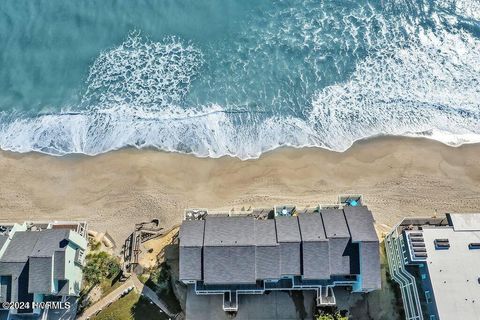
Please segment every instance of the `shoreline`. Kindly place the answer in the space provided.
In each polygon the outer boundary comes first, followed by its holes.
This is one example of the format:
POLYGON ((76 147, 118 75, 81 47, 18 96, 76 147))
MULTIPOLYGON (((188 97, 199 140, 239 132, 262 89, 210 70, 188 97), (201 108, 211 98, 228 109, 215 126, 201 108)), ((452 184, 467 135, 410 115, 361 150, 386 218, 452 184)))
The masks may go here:
POLYGON ((298 148, 284 147, 266 152, 257 159, 242 160, 226 156, 218 158, 202 158, 191 155, 147 149, 126 148, 95 156, 73 155, 58 157, 33 152, 23 154, 0 150, 0 221, 49 220, 87 220, 91 228, 101 232, 107 231, 120 247, 136 223, 158 218, 166 230, 182 221, 184 208, 199 207, 226 209, 271 206, 281 203, 295 204, 299 207, 334 202, 338 194, 347 193, 363 194, 379 225, 392 226, 405 216, 442 214, 446 212, 480 212, 480 144, 466 144, 454 147, 425 138, 381 136, 357 141, 344 153, 313 147, 298 148))
POLYGON ((152 151, 192 156, 198 158, 216 159, 229 158, 237 159, 242 161, 257 160, 269 153, 284 149, 293 149, 297 150, 308 149, 319 149, 325 151, 339 153, 345 153, 356 145, 371 141, 386 139, 400 140, 405 139, 410 140, 410 139, 431 141, 433 143, 439 143, 447 147, 454 148, 458 148, 470 145, 480 145, 480 139, 470 138, 470 140, 460 139, 463 135, 457 136, 457 140, 455 143, 452 139, 449 143, 446 139, 435 139, 434 136, 438 137, 445 135, 440 132, 433 134, 424 134, 418 133, 412 134, 406 133, 402 135, 381 134, 360 138, 351 142, 349 146, 341 150, 336 150, 325 146, 311 145, 303 145, 299 146, 289 145, 283 145, 275 147, 262 151, 258 155, 241 158, 239 155, 229 153, 217 156, 213 155, 202 155, 195 152, 188 152, 177 150, 164 150, 159 147, 150 145, 140 147, 131 145, 126 145, 116 149, 115 148, 105 151, 93 154, 78 152, 56 153, 52 153, 34 150, 24 152, 15 150, 0 148, 0 152, 4 152, 23 155, 34 154, 39 154, 54 157, 96 157, 113 152, 125 150, 148 151, 152 151))

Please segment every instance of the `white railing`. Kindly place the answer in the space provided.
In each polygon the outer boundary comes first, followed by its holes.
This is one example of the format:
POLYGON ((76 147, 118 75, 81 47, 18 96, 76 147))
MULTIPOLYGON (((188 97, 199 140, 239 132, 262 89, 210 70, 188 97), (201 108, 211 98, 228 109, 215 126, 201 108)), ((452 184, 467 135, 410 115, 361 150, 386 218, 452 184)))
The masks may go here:
POLYGON ((415 278, 405 269, 405 257, 403 253, 403 242, 399 234, 396 226, 393 231, 385 238, 385 244, 390 273, 393 280, 399 284, 402 298, 404 305, 405 314, 407 320, 423 320, 423 316, 415 278))

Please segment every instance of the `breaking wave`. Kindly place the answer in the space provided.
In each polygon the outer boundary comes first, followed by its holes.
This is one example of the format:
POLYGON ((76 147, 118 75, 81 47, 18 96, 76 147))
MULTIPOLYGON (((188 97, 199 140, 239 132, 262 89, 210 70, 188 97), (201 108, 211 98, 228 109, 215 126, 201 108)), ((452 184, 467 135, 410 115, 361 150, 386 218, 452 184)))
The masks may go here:
POLYGON ((229 65, 230 73, 220 74, 212 65, 217 59, 212 52, 176 37, 170 37, 158 42, 149 40, 138 33, 133 33, 119 46, 101 53, 91 67, 80 104, 57 112, 32 116, 0 113, 0 145, 2 149, 23 152, 35 151, 56 155, 75 153, 94 155, 129 146, 140 148, 151 147, 169 151, 190 153, 203 157, 235 156, 244 159, 259 157, 264 152, 282 146, 315 146, 343 152, 356 140, 381 135, 400 135, 429 137, 451 145, 480 142, 480 31, 478 2, 463 1, 413 4, 392 1, 377 7, 369 5, 336 16, 322 5, 316 11, 308 10, 313 1, 304 1, 302 6, 273 11, 268 16, 270 24, 250 28, 229 55, 217 61, 219 65, 229 65), (251 78, 272 71, 266 67, 285 63, 290 74, 282 87, 276 88, 271 96, 265 92, 283 78, 273 75, 256 90, 251 78), (230 90, 246 95, 245 103, 218 102, 210 97, 230 90), (278 60, 279 49, 293 53, 301 63, 288 63, 292 58, 278 60), (249 102, 248 97, 254 93, 271 104, 249 102), (300 82, 296 92, 288 92, 288 87, 300 82))

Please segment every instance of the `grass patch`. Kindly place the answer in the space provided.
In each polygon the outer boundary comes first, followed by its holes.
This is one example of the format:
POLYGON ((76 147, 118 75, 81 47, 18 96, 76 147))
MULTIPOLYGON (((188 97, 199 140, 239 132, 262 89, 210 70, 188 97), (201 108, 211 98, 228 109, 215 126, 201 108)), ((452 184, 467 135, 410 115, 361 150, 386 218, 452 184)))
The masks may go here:
POLYGON ((149 279, 149 275, 147 274, 142 274, 138 276, 139 281, 144 284, 146 284, 146 283, 149 279))
POLYGON ((159 310, 154 304, 150 304, 149 300, 143 297, 135 291, 131 291, 129 294, 113 303, 108 307, 103 310, 96 316, 91 319, 94 320, 165 320, 169 319, 168 316, 161 312, 159 310))

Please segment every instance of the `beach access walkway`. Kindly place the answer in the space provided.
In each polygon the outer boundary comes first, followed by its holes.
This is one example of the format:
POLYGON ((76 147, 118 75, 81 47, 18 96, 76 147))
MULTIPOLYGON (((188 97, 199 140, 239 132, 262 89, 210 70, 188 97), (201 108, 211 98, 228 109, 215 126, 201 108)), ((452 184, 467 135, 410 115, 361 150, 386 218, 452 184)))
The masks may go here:
POLYGON ((165 302, 162 301, 153 290, 146 286, 140 281, 136 275, 132 275, 129 279, 124 282, 123 284, 88 308, 79 316, 78 315, 77 320, 86 320, 90 319, 104 309, 114 302, 121 298, 124 293, 128 288, 133 287, 143 296, 147 298, 155 304, 158 308, 172 319, 180 319, 182 318, 181 314, 173 314, 168 308, 165 302))
POLYGON ((404 305, 405 314, 407 320, 423 320, 424 318, 422 313, 421 304, 418 294, 418 291, 415 279, 405 268, 404 243, 403 245, 402 237, 398 234, 397 227, 392 232, 386 236, 385 241, 386 250, 390 272, 393 280, 399 284, 402 298, 404 305))

